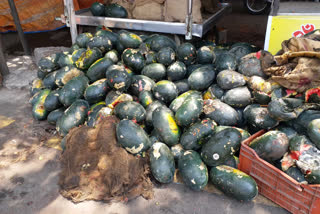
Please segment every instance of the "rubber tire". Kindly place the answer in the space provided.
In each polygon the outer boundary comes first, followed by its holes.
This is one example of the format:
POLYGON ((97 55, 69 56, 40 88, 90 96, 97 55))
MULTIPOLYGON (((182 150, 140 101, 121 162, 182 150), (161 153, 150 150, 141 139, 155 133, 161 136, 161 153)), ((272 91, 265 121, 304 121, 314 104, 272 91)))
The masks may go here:
POLYGON ((244 7, 245 7, 250 14, 254 15, 258 15, 263 14, 269 11, 271 4, 270 2, 267 2, 265 7, 262 9, 258 11, 255 11, 251 9, 248 5, 248 0, 243 0, 244 7))

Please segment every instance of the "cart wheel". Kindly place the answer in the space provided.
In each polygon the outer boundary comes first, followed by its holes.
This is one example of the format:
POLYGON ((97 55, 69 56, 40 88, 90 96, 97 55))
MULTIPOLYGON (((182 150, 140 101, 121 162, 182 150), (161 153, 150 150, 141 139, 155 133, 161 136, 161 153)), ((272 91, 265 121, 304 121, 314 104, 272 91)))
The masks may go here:
POLYGON ((262 14, 268 11, 269 10, 271 5, 269 1, 265 0, 243 0, 244 5, 250 14, 257 15, 262 14))

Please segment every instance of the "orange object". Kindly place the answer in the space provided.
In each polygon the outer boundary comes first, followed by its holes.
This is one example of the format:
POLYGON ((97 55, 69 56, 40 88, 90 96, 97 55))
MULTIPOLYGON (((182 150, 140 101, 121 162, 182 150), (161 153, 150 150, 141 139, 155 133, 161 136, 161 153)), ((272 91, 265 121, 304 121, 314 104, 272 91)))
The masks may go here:
MULTIPOLYGON (((60 17, 64 12, 64 5, 63 0, 14 0, 17 9, 21 25, 24 32, 53 30, 63 26, 65 25, 60 21, 56 21, 54 17, 60 17)), ((0 32, 15 31, 15 26, 13 18, 11 15, 8 0, 0 0, 0 32)), ((98 1, 103 3, 103 0, 73 0, 75 10, 86 8, 90 8, 91 4, 98 1)))
POLYGON ((259 193, 286 209, 294 214, 320 214, 320 185, 309 185, 301 184, 282 171, 271 164, 260 158, 258 156, 255 151, 248 146, 251 141, 265 133, 265 131, 261 130, 249 138, 242 142, 239 159, 240 160, 239 169, 253 177, 258 185, 259 193))

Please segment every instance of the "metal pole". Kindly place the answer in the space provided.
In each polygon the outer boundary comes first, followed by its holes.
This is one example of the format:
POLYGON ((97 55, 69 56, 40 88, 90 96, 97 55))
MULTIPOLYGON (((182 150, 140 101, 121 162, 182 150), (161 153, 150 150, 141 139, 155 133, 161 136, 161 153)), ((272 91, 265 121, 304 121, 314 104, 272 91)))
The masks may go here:
POLYGON ((15 4, 13 0, 8 0, 9 6, 10 6, 11 14, 13 18, 15 23, 16 29, 18 32, 19 37, 23 47, 24 51, 26 55, 31 55, 31 53, 24 35, 20 22, 17 10, 15 4))
POLYGON ((0 32, 0 70, 1 68, 0 72, 2 77, 7 74, 9 74, 9 70, 6 63, 6 58, 5 60, 2 44, 2 36, 0 32))
POLYGON ((187 40, 191 40, 192 38, 192 12, 193 4, 193 0, 188 0, 187 8, 186 25, 186 32, 185 39, 187 40))
POLYGON ((74 44, 78 33, 77 30, 77 26, 75 18, 75 12, 74 7, 73 0, 64 0, 64 5, 67 9, 67 16, 66 25, 69 26, 70 26, 70 31, 72 40, 72 44, 74 44))

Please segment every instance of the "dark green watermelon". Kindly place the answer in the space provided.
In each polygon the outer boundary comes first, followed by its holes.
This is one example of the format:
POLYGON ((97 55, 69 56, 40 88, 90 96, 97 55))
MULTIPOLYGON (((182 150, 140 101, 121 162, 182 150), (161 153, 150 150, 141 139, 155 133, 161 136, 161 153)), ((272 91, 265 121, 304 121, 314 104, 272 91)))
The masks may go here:
POLYGON ((203 99, 221 99, 225 92, 225 91, 216 84, 212 84, 208 89, 203 95, 203 99))
POLYGON ((134 120, 139 123, 144 121, 146 117, 146 112, 142 105, 136 102, 132 101, 127 101, 117 104, 114 110, 114 114, 121 120, 123 119, 134 120))
POLYGON ((122 32, 121 34, 120 32, 119 40, 121 44, 122 44, 124 48, 132 48, 134 49, 139 48, 139 47, 142 43, 142 39, 137 35, 133 33, 129 32, 122 32))
POLYGON ((38 78, 36 78, 31 82, 29 91, 31 96, 33 96, 44 89, 45 89, 43 82, 43 80, 38 78))
POLYGON ((251 103, 251 94, 248 88, 244 86, 245 87, 232 88, 234 89, 229 90, 223 95, 222 100, 224 102, 229 105, 233 107, 245 107, 251 103))
POLYGON ((286 169, 285 173, 300 183, 303 182, 304 182, 305 184, 306 180, 303 173, 300 170, 300 169, 295 166, 290 167, 287 171, 286 169))
POLYGON ((32 107, 32 115, 34 119, 39 120, 44 120, 46 119, 49 112, 44 106, 45 101, 48 95, 50 94, 50 90, 48 89, 44 89, 40 91, 38 97, 37 95, 37 99, 32 103, 34 103, 32 107))
POLYGON ((86 52, 82 53, 80 57, 75 63, 76 67, 80 69, 87 69, 96 61, 100 58, 102 57, 102 52, 97 48, 95 47, 91 49, 87 49, 86 52))
POLYGON ((143 68, 144 68, 145 64, 145 60, 143 56, 139 51, 135 49, 129 49, 131 48, 124 50, 123 55, 122 53, 122 58, 124 65, 131 69, 132 71, 136 73, 140 73, 143 68))
POLYGON ((248 175, 241 171, 225 165, 214 167, 210 170, 210 180, 214 185, 216 187, 220 190, 227 195, 240 201, 250 201, 254 199, 258 194, 258 187, 254 179, 248 175))
POLYGON ((104 58, 108 59, 114 63, 114 64, 118 62, 119 61, 118 52, 115 50, 111 50, 109 51, 105 54, 104 58))
POLYGON ((227 159, 222 165, 224 165, 229 166, 233 168, 238 169, 239 162, 239 158, 233 155, 233 156, 227 159))
POLYGON ((105 30, 101 29, 97 31, 96 30, 95 36, 108 37, 111 41, 114 49, 115 48, 117 47, 117 44, 120 44, 119 40, 119 36, 118 34, 113 32, 109 29, 105 30))
POLYGON ((58 62, 57 62, 59 66, 59 67, 63 67, 69 65, 73 65, 72 55, 67 52, 64 52, 59 58, 58 62))
POLYGON ((158 62, 166 66, 168 66, 174 62, 176 57, 176 53, 175 53, 174 49, 173 49, 170 47, 165 47, 161 48, 157 54, 157 62, 158 62))
POLYGON ((257 104, 253 104, 248 106, 244 109, 244 117, 249 125, 254 128, 255 128, 255 131, 262 129, 269 129, 274 127, 278 125, 279 123, 280 122, 276 120, 271 117, 269 113, 267 108, 263 107, 259 107, 261 106, 257 104))
POLYGON ((235 154, 240 148, 241 142, 241 138, 242 140, 241 134, 237 129, 231 128, 227 128, 223 130, 214 134, 207 143, 204 144, 201 149, 201 156, 203 161, 209 166, 218 166, 222 164, 229 158, 235 154))
POLYGON ((43 83, 44 87, 48 89, 53 90, 56 88, 57 88, 57 86, 55 82, 56 78, 56 75, 59 70, 52 72, 45 76, 44 80, 43 78, 43 83))
POLYGON ((246 83, 245 77, 241 74, 235 71, 229 70, 224 70, 218 73, 216 80, 217 80, 217 84, 223 89, 232 89, 237 87, 244 86, 246 83))
POLYGON ((136 96, 140 96, 138 95, 143 91, 152 91, 152 89, 155 84, 155 83, 153 80, 146 76, 142 75, 134 75, 132 78, 132 80, 130 88, 130 93, 136 96))
POLYGON ((88 102, 90 104, 96 103, 104 100, 108 91, 107 79, 101 79, 97 81, 96 81, 88 86, 85 91, 84 93, 84 97, 88 102))
POLYGON ((219 72, 225 70, 236 70, 237 68, 237 59, 233 54, 229 53, 223 53, 218 55, 215 62, 216 68, 219 72))
POLYGON ((120 5, 115 3, 111 3, 113 4, 109 4, 105 6, 105 11, 104 13, 106 17, 122 18, 126 18, 128 17, 128 13, 126 9, 120 5))
POLYGON ((198 191, 204 189, 208 182, 208 171, 207 166, 203 163, 199 154, 195 151, 191 150, 187 150, 182 154, 178 161, 178 168, 181 175, 185 184, 190 188, 193 190, 197 190, 198 191))
POLYGON ((320 148, 320 119, 316 119, 314 120, 313 120, 309 123, 307 131, 309 137, 314 144, 319 148, 320 148))
POLYGON ((307 135, 307 131, 308 125, 312 120, 316 119, 320 119, 320 111, 314 110, 307 110, 303 112, 295 119, 288 122, 298 133, 307 135))
POLYGON ((66 84, 71 80, 76 77, 81 76, 85 75, 84 74, 83 72, 73 66, 66 66, 58 70, 55 76, 55 83, 58 87, 62 87, 66 84))
POLYGON ((176 85, 178 92, 179 95, 184 93, 190 90, 190 88, 188 84, 188 79, 183 79, 181 80, 175 81, 174 84, 176 85))
POLYGON ((254 101, 255 102, 262 105, 268 105, 271 100, 270 94, 269 96, 267 93, 256 90, 253 90, 252 93, 254 101))
POLYGON ((60 117, 62 117, 63 113, 64 115, 65 108, 63 107, 61 108, 59 108, 52 111, 48 114, 47 119, 48 123, 54 125, 56 125, 57 122, 60 117))
POLYGON ((53 54, 47 57, 43 57, 39 60, 38 65, 39 69, 44 72, 47 73, 49 73, 53 71, 58 69, 59 67, 58 61, 62 53, 55 53, 57 54, 53 54))
POLYGON ((141 104, 144 108, 148 108, 146 107, 151 104, 155 99, 153 96, 152 92, 148 91, 142 91, 139 95, 139 103, 141 103, 141 104))
POLYGON ((291 127, 283 125, 280 125, 276 127, 275 130, 285 133, 289 140, 298 134, 297 131, 296 131, 291 127))
POLYGON ((145 64, 147 65, 152 63, 156 63, 157 61, 157 54, 153 51, 149 51, 144 55, 145 57, 145 64))
POLYGON ((109 67, 106 72, 107 83, 109 87, 115 90, 122 91, 124 91, 128 89, 131 83, 131 78, 130 74, 126 71, 125 67, 117 65, 113 65, 109 67))
POLYGON ((135 123, 130 120, 121 120, 117 126, 116 131, 117 139, 119 144, 123 147, 130 153, 136 155, 148 150, 150 148, 151 144, 150 140, 147 134, 139 125, 135 123))
POLYGON ((106 107, 104 100, 100 102, 96 103, 91 106, 90 107, 90 108, 88 112, 88 118, 86 122, 86 125, 90 127, 94 127, 95 125, 96 120, 98 116, 99 111, 103 108, 106 107))
POLYGON ((197 57, 196 48, 190 43, 184 43, 178 47, 177 54, 178 60, 184 63, 184 64, 188 66, 189 65, 194 64, 197 57))
POLYGON ((78 99, 83 97, 83 95, 85 91, 89 84, 88 85, 89 81, 88 78, 85 76, 78 76, 69 81, 60 91, 59 101, 65 106, 69 106, 78 99))
POLYGON ((267 161, 271 161, 271 162, 279 159, 283 157, 284 154, 288 151, 289 145, 289 141, 285 133, 277 131, 270 131, 253 140, 249 145, 252 149, 254 149, 258 156, 263 159, 267 161))
POLYGON ((261 63, 259 59, 258 60, 255 56, 249 57, 249 56, 241 59, 239 63, 238 71, 244 75, 250 77, 255 76, 266 77, 266 76, 263 72, 262 68, 261 67, 261 63))
POLYGON ((159 81, 163 79, 166 75, 166 69, 164 65, 159 63, 152 63, 150 64, 145 66, 142 71, 141 74, 146 76, 150 78, 155 81, 159 81))
POLYGON ((74 101, 70 107, 66 109, 64 113, 58 120, 56 126, 56 128, 60 135, 63 136, 67 135, 67 134, 71 128, 84 124, 85 120, 86 120, 88 111, 89 109, 89 105, 87 101, 81 99, 77 99, 79 100, 74 101))
POLYGON ((87 44, 87 47, 91 49, 96 48, 98 48, 102 53, 102 54, 107 52, 111 50, 113 45, 112 44, 111 40, 108 37, 104 36, 93 36, 95 37, 91 38, 87 44))
POLYGON ((153 126, 155 129, 159 134, 164 143, 165 143, 169 146, 172 146, 179 143, 180 133, 180 129, 176 123, 172 112, 170 109, 163 105, 155 109, 152 114, 152 120, 153 126))
POLYGON ((147 106, 146 111, 146 125, 150 127, 154 126, 153 125, 152 120, 152 115, 154 110, 159 107, 163 105, 164 105, 164 104, 157 100, 154 101, 150 104, 147 106))
POLYGON ((75 63, 81 56, 85 51, 86 53, 86 48, 80 48, 75 50, 74 50, 71 55, 71 58, 74 65, 75 63))
POLYGON ((60 92, 59 88, 58 90, 51 91, 49 95, 46 98, 44 104, 45 109, 49 111, 52 111, 62 106, 62 105, 59 100, 59 90, 60 92))
MULTIPOLYGON (((151 39, 150 44, 151 50, 157 52, 162 48, 166 47, 170 47, 174 50, 176 50, 176 43, 170 38, 166 36, 160 35, 156 35, 151 39)), ((148 43, 147 41, 146 43, 148 43)))
POLYGON ((296 109, 302 106, 304 102, 304 101, 299 99, 293 98, 275 98, 277 99, 273 99, 268 105, 268 111, 271 117, 272 117, 278 120, 279 121, 288 121, 297 118, 299 113, 296 109))
POLYGON ((213 82, 215 78, 215 71, 214 69, 207 66, 203 66, 199 68, 198 68, 192 72, 190 76, 188 78, 188 85, 189 85, 191 89, 201 91, 207 89, 213 82))
POLYGON ((92 64, 87 71, 86 74, 90 81, 90 82, 94 82, 100 79, 105 78, 106 71, 112 64, 113 66, 113 62, 109 59, 105 57, 100 59, 99 59, 92 64))
POLYGON ((168 104, 178 96, 178 92, 176 87, 174 83, 170 81, 166 80, 162 80, 162 81, 157 82, 154 86, 152 90, 155 98, 163 102, 168 104))
POLYGON ((150 167, 152 174, 156 180, 160 182, 161 183, 168 183, 172 182, 174 177, 175 171, 175 164, 174 157, 169 148, 166 144, 160 142, 156 142, 156 143, 152 145, 150 152, 150 167))
POLYGON ((198 119, 199 121, 199 117, 202 112, 203 104, 201 93, 197 92, 198 93, 193 93, 188 96, 177 110, 175 113, 175 118, 177 122, 177 124, 183 127, 186 127, 193 123, 195 123, 198 119))
POLYGON ((93 16, 104 16, 105 12, 105 7, 102 3, 98 2, 95 2, 91 5, 90 10, 93 16))
POLYGON ((211 64, 215 62, 216 57, 214 53, 212 48, 209 46, 203 46, 197 50, 197 63, 202 64, 211 64))
POLYGON ((203 112, 204 112, 205 117, 209 118, 213 120, 220 125, 225 125, 229 126, 236 125, 238 124, 240 119, 238 114, 236 110, 230 106, 224 103, 217 99, 216 100, 208 99, 209 100, 204 100, 203 112))
POLYGON ((186 67, 184 63, 179 61, 176 61, 168 66, 167 71, 167 78, 169 81, 173 81, 180 80, 184 78, 187 72, 187 71, 186 67))
POLYGON ((180 139, 180 143, 184 149, 189 150, 198 150, 202 145, 206 143, 206 142, 213 134, 215 129, 217 125, 214 120, 209 119, 205 119, 200 122, 195 123, 185 130, 180 139))
MULTIPOLYGON (((87 44, 89 41, 93 36, 91 33, 83 33, 78 35, 77 34, 76 40, 76 44, 81 48, 86 48, 87 46, 87 44)), ((73 61, 75 61, 74 59, 73 61)))

